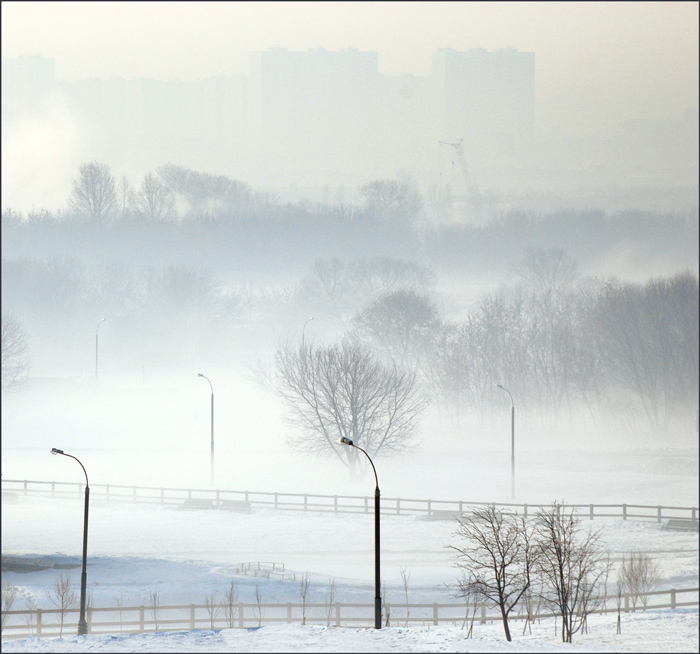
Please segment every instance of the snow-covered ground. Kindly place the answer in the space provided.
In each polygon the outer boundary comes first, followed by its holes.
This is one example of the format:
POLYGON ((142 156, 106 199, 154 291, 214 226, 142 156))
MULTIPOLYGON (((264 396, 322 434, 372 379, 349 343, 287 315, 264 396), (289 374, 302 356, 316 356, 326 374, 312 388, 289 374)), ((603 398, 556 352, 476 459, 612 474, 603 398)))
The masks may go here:
MULTIPOLYGON (((256 582, 267 603, 299 603, 298 581, 236 576, 236 563, 263 561, 284 564, 286 573, 309 573, 312 583, 309 602, 323 603, 331 578, 338 586, 337 602, 373 603, 374 536, 372 516, 256 510, 250 514, 179 510, 168 507, 92 502, 90 508, 88 584, 95 607, 148 605, 149 593, 158 591, 161 605, 201 603, 213 590, 221 597, 232 577, 238 581, 241 602, 253 603, 256 582)), ((522 635, 522 622, 514 628, 514 643, 506 644, 500 623, 475 625, 471 641, 459 627, 397 627, 380 630, 300 624, 263 626, 259 629, 208 630, 174 633, 77 637, 64 634, 63 640, 31 638, 3 643, 3 651, 97 651, 250 652, 317 651, 509 651, 518 652, 559 651, 562 646, 551 620, 533 625, 533 632, 522 635)), ((602 454, 597 465, 589 452, 579 474, 571 455, 532 454, 525 478, 535 502, 562 498, 563 493, 545 493, 551 480, 538 480, 538 471, 550 469, 555 480, 570 472, 565 500, 572 502, 640 502, 673 506, 697 506, 697 472, 671 463, 683 459, 678 453, 637 455, 635 465, 611 465, 610 454, 602 454)), ((43 557, 73 567, 25 573, 3 571, 3 579, 21 588, 21 597, 14 609, 30 606, 52 608, 46 593, 61 571, 69 575, 75 588, 79 588, 83 513, 80 499, 64 500, 27 496, 15 504, 2 505, 2 556, 43 557)), ((404 602, 401 568, 410 573, 408 591, 410 603, 455 603, 448 585, 455 581, 454 559, 445 545, 455 542, 453 523, 411 517, 382 515, 382 574, 389 602, 404 602)), ((625 613, 620 636, 616 634, 615 615, 592 616, 588 634, 576 634, 571 651, 698 651, 698 608, 625 613)), ((698 534, 666 531, 653 521, 583 520, 584 528, 602 528, 604 542, 615 560, 637 548, 652 554, 662 569, 661 589, 698 587, 698 534)), ((2 450, 4 478, 52 478, 35 476, 59 461, 46 452, 2 450)), ((418 470, 426 477, 440 476, 439 458, 422 457, 422 468, 406 458, 401 493, 420 498, 418 470)), ((483 466, 469 469, 488 486, 489 456, 476 454, 483 466)), ((327 486, 309 484, 306 492, 326 492, 327 486)), ((347 485, 347 480, 335 471, 335 485, 347 485)), ((83 456, 97 469, 94 451, 83 456)), ((387 479, 399 478, 396 462, 387 479)), ((441 499, 486 499, 445 495, 441 499)), ((353 485, 352 495, 368 491, 353 485)), ((401 608, 395 618, 401 624, 401 608)))
POLYGON ((473 638, 467 639, 467 631, 452 627, 426 628, 421 629, 394 627, 386 629, 329 627, 310 625, 278 625, 251 629, 199 630, 187 632, 104 636, 72 636, 59 640, 30 639, 3 643, 3 652, 277 652, 540 652, 698 652, 698 610, 677 610, 673 612, 650 612, 644 615, 637 613, 625 618, 622 634, 617 635, 614 615, 600 618, 588 634, 577 635, 573 643, 565 646, 554 635, 552 621, 533 626, 531 634, 517 634, 511 644, 505 641, 499 624, 475 627, 473 638))

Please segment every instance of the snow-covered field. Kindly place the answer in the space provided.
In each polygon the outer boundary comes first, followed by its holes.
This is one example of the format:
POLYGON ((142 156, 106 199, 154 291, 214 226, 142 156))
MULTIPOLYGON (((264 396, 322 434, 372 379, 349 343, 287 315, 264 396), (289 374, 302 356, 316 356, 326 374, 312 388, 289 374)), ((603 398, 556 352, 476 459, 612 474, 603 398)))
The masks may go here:
MULTIPOLYGON (((92 590, 94 607, 147 605, 150 592, 158 591, 161 605, 201 603, 213 590, 221 597, 238 563, 262 561, 284 564, 286 573, 309 573, 312 583, 309 602, 323 602, 331 578, 338 586, 337 602, 373 603, 373 516, 257 510, 250 514, 179 510, 169 507, 91 502, 90 509, 88 587, 92 590)), ((500 623, 474 626, 474 637, 469 640, 459 626, 400 628, 402 611, 397 608, 393 627, 381 630, 315 625, 269 625, 257 629, 205 630, 177 633, 74 637, 74 625, 62 640, 32 638, 3 642, 3 651, 109 652, 130 651, 216 652, 351 651, 510 651, 519 652, 558 651, 563 647, 550 619, 534 625, 531 633, 522 634, 522 623, 515 623, 513 643, 506 643, 500 623)), ((634 465, 611 467, 609 454, 601 455, 599 466, 591 467, 592 454, 587 454, 586 473, 576 474, 571 456, 529 454, 533 470, 523 477, 536 501, 546 501, 545 481, 538 482, 537 465, 553 470, 554 479, 571 471, 565 500, 572 502, 640 502, 673 506, 697 506, 698 476, 680 465, 675 475, 672 462, 684 458, 677 453, 639 455, 634 465), (631 492, 626 496, 620 482, 621 475, 631 492)), ((455 603, 448 585, 455 581, 454 559, 444 545, 455 542, 453 523, 411 517, 382 515, 382 574, 389 602, 404 602, 400 570, 409 571, 409 603, 455 603)), ((55 563, 79 566, 82 541, 82 501, 27 497, 2 507, 2 555, 51 558, 55 563)), ((592 616, 588 634, 577 634, 567 651, 698 651, 698 608, 624 613, 621 636, 616 634, 615 615, 592 616)), ((661 566, 662 578, 659 589, 698 587, 698 534, 664 531, 655 521, 583 520, 584 528, 603 528, 603 540, 615 560, 636 548, 651 553, 661 566)), ((58 577, 59 569, 27 573, 3 572, 3 580, 20 587, 22 595, 14 609, 32 606, 51 608, 46 592, 58 577)), ((260 578, 238 575, 241 602, 252 603, 257 582, 267 603, 299 603, 298 581, 260 578)), ((45 452, 3 450, 3 478, 38 478, 21 467, 36 458, 39 471, 44 472, 46 459, 55 466, 58 461, 45 452)), ((400 493, 420 498, 418 473, 439 476, 438 458, 422 457, 422 469, 410 457, 404 460, 404 482, 400 493)), ((79 589, 80 567, 63 570, 79 589)), ((480 474, 488 485, 488 456, 482 454, 480 474)), ((352 495, 372 491, 371 482, 369 490, 353 486, 352 495)), ((95 452, 85 455, 96 469, 95 452)), ((310 483, 307 492, 326 492, 310 483)), ((398 478, 395 464, 387 479, 398 478)), ((336 474, 336 485, 348 484, 336 474)))

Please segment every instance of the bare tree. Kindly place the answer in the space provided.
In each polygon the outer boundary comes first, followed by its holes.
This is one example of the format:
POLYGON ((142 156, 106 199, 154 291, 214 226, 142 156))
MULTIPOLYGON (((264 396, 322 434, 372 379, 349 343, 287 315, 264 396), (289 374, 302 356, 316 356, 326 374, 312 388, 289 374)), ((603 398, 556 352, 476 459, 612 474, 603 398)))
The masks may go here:
POLYGON ((531 542, 531 528, 522 516, 502 513, 493 506, 472 508, 467 515, 457 520, 459 524, 456 535, 466 541, 464 546, 448 545, 459 555, 457 566, 462 572, 458 585, 460 597, 466 593, 483 598, 499 608, 507 641, 512 641, 508 620, 510 613, 530 587, 536 558, 536 551, 531 542))
POLYGON ((325 595, 325 604, 324 602, 327 626, 330 626, 337 595, 337 587, 335 578, 331 578, 329 581, 328 588, 325 595))
POLYGON ((651 592, 658 584, 661 577, 658 563, 653 560, 649 554, 638 550, 631 553, 629 557, 623 555, 622 564, 618 576, 625 589, 629 595, 633 605, 633 610, 636 610, 637 601, 641 599, 645 611, 648 600, 647 593, 651 592))
POLYGON ((381 598, 381 603, 382 613, 384 614, 385 626, 390 628, 390 624, 391 608, 387 598, 386 585, 386 581, 382 581, 380 594, 381 598))
POLYGON ((561 503, 553 502, 551 507, 538 511, 536 519, 538 558, 538 571, 543 583, 542 600, 562 616, 562 642, 572 642, 573 635, 585 627, 588 615, 603 601, 603 591, 611 566, 609 556, 601 550, 599 532, 588 532, 581 529, 579 519, 575 517, 573 508, 567 514, 561 503))
POLYGON ((76 606, 77 602, 77 593, 72 587, 70 578, 61 573, 55 583, 53 589, 47 590, 47 595, 50 601, 58 608, 60 617, 60 633, 59 637, 62 638, 62 633, 65 617, 69 610, 76 606))
POLYGON ((123 592, 120 591, 120 595, 114 595, 113 598, 115 601, 119 614, 120 631, 124 630, 123 629, 123 592))
POLYGON ((423 201, 419 193, 406 181, 402 182, 397 180, 374 180, 360 187, 359 194, 365 199, 367 210, 380 219, 393 221, 400 220, 410 224, 421 212, 423 208, 423 201))
POLYGON ((428 354, 430 344, 440 326, 439 314, 434 303, 427 295, 411 290, 399 290, 381 295, 352 319, 356 336, 390 360, 394 360, 401 365, 413 367, 428 354))
POLYGON ((29 596, 24 598, 24 609, 26 612, 23 616, 23 620, 27 628, 29 634, 34 634, 36 609, 37 609, 36 603, 33 597, 29 596))
POLYGON ((467 638, 473 637, 473 624, 475 619, 475 615, 480 603, 483 599, 478 588, 469 584, 469 583, 463 571, 460 577, 460 581, 457 586, 457 591, 452 593, 452 597, 464 599, 465 605, 465 615, 460 629, 464 629, 465 625, 469 624, 467 632, 467 638))
POLYGON ((262 620, 264 616, 265 601, 264 600, 264 592, 260 584, 259 580, 256 580, 254 588, 254 592, 255 604, 254 611, 258 620, 258 626, 260 627, 262 624, 262 620))
POLYGON ((298 291, 298 299, 306 312, 310 312, 316 315, 324 314, 331 317, 345 328, 349 326, 349 319, 367 304, 376 300, 380 295, 403 290, 424 293, 435 284, 435 276, 429 269, 416 263, 388 257, 362 257, 346 263, 335 258, 328 260, 318 259, 314 264, 311 270, 301 281, 298 291))
POLYGON ((223 609, 227 625, 230 629, 235 626, 235 618, 237 613, 237 609, 239 597, 239 589, 235 579, 231 579, 229 586, 225 591, 223 609))
POLYGON ((666 428, 673 417, 695 405, 698 393, 699 303, 698 278, 693 272, 684 272, 669 278, 652 279, 646 285, 608 283, 600 293, 591 322, 596 334, 596 344, 601 356, 604 373, 623 391, 628 393, 640 403, 652 429, 660 431, 666 428))
POLYGON ((309 573, 305 572, 299 579, 299 590, 300 602, 302 617, 302 625, 306 625, 306 616, 307 602, 310 589, 310 580, 309 573))
POLYGON ((405 626, 408 627, 409 623, 410 610, 408 604, 408 583, 409 583, 411 575, 404 566, 400 568, 400 573, 403 585, 405 598, 406 608, 406 617, 405 626))
POLYGON ((2 315, 1 334, 2 352, 1 356, 2 380, 2 394, 4 395, 21 386, 26 380, 30 367, 30 363, 27 352, 28 348, 28 338, 26 332, 17 318, 8 311, 3 311, 2 315))
POLYGON ((360 346, 345 339, 339 344, 319 348, 303 342, 296 348, 289 344, 279 346, 275 356, 277 380, 276 389, 288 408, 288 420, 300 430, 292 438, 291 445, 302 451, 338 457, 354 477, 357 460, 357 449, 338 446, 339 437, 346 437, 366 450, 371 456, 398 453, 408 447, 417 428, 418 419, 427 406, 427 399, 419 386, 415 373, 384 365, 360 346))
POLYGON ((221 608, 216 602, 216 592, 215 590, 205 596, 204 601, 206 610, 209 617, 210 627, 213 631, 214 627, 214 624, 218 616, 219 612, 221 608))
POLYGON ((120 216, 122 220, 126 219, 132 212, 136 204, 136 194, 131 183, 126 175, 122 175, 117 189, 118 203, 120 216))
POLYGON ((73 183, 73 187, 68 206, 78 215, 96 223, 103 223, 114 215, 119 209, 119 203, 115 187, 115 179, 107 165, 96 161, 79 166, 79 176, 73 183))
POLYGON ((548 249, 536 247, 527 249, 521 262, 516 268, 516 273, 532 287, 543 300, 567 290, 571 289, 578 275, 578 264, 562 248, 554 248, 548 249))
POLYGON ((18 588, 7 581, 2 583, 2 613, 0 631, 4 630, 5 625, 8 618, 7 612, 11 610, 17 599, 18 595, 18 588))
POLYGON ((158 630, 159 626, 159 620, 160 598, 158 591, 152 588, 149 593, 149 603, 154 623, 155 630, 158 630))
POLYGON ((149 173, 143 178, 140 191, 136 197, 137 204, 141 213, 149 220, 153 221, 162 220, 167 220, 173 218, 175 206, 175 197, 169 187, 153 174, 149 173))
POLYGON ((616 589, 615 600, 617 611, 616 634, 621 635, 621 609, 623 600, 624 590, 624 584, 622 580, 618 578, 616 582, 616 589))

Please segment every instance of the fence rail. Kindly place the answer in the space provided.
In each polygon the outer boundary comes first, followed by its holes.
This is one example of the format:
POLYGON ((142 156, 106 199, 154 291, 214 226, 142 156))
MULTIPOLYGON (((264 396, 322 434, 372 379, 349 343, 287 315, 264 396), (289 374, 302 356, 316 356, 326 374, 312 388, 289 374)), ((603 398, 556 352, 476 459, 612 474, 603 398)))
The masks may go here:
MULTIPOLYGON (((175 605, 169 606, 90 607, 87 611, 88 633, 98 635, 203 629, 242 628, 280 623, 300 623, 342 626, 370 626, 374 624, 374 603, 359 603, 307 604, 304 613, 299 603, 263 604, 238 603, 231 605, 219 604, 211 606, 204 604, 175 605)), ((468 619, 465 604, 425 603, 421 604, 385 602, 383 622, 391 626, 417 626, 462 625, 468 619)), ((59 637, 61 609, 3 611, 2 640, 25 638, 31 635, 47 638, 59 637)), ((629 595, 623 595, 620 608, 621 613, 646 610, 674 609, 699 605, 699 588, 685 589, 670 589, 640 594, 635 605, 629 595)), ((77 633, 78 608, 64 610, 63 633, 68 634, 77 633)), ((480 624, 501 620, 500 614, 482 604, 475 613, 476 619, 480 624)), ((538 620, 555 617, 551 612, 528 613, 523 609, 510 615, 510 620, 538 620)), ((608 597, 602 607, 591 614, 616 613, 618 608, 614 598, 608 597)), ((467 611, 471 620, 472 608, 467 611)))
MULTIPOLYGON (((183 507, 186 501, 195 499, 210 501, 213 509, 225 508, 224 502, 238 501, 247 503, 251 508, 342 513, 372 513, 374 509, 374 497, 360 496, 225 490, 93 484, 90 488, 91 501, 148 503, 158 505, 183 507)), ((424 516, 429 519, 444 519, 457 517, 471 506, 494 506, 505 512, 521 513, 525 516, 532 515, 545 506, 534 504, 471 502, 462 500, 441 500, 381 497, 381 512, 385 515, 424 516)), ((698 521, 698 508, 654 505, 619 504, 568 504, 561 508, 572 509, 582 518, 614 518, 657 521, 672 520, 688 521, 692 525, 698 521)), ((59 498, 82 498, 85 485, 79 482, 68 482, 2 479, 3 501, 11 501, 21 495, 41 496, 59 498)))

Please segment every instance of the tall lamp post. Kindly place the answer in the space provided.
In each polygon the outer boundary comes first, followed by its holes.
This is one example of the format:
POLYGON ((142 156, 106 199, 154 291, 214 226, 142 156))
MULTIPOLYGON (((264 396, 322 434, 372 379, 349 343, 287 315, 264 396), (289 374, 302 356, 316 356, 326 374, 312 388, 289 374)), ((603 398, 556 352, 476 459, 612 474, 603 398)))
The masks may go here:
POLYGON ((87 550, 88 526, 89 496, 90 492, 87 473, 83 465, 76 457, 56 448, 51 448, 52 455, 60 454, 74 459, 79 463, 85 474, 86 480, 84 511, 83 547, 82 558, 81 590, 80 599, 80 615, 78 625, 78 635, 83 635, 87 634, 86 608, 86 584, 87 576, 86 572, 87 550))
POLYGON ((213 386, 209 378, 202 374, 203 373, 198 373, 198 377, 202 377, 208 381, 211 389, 211 443, 210 447, 211 451, 211 485, 214 486, 214 397, 213 386))
POLYGON ((512 394, 500 384, 496 384, 497 387, 507 392, 511 400, 511 498, 515 498, 515 485, 514 481, 515 467, 514 442, 514 431, 515 409, 512 394))
POLYGON ((308 318, 308 319, 304 324, 302 331, 302 346, 304 342, 304 340, 305 328, 310 321, 313 321, 313 316, 312 316, 308 318))
POLYGON ((105 321, 105 318, 103 318, 98 322, 96 330, 96 341, 95 364, 95 377, 97 380, 98 376, 98 338, 99 328, 101 324, 101 323, 105 321))
POLYGON ((352 440, 344 437, 339 437, 339 444, 351 446, 363 452, 367 457, 372 467, 375 477, 376 486, 375 489, 375 506, 374 510, 375 516, 375 629, 381 629, 381 605, 380 582, 380 490, 378 484, 376 469, 369 455, 365 450, 354 444, 352 440))

